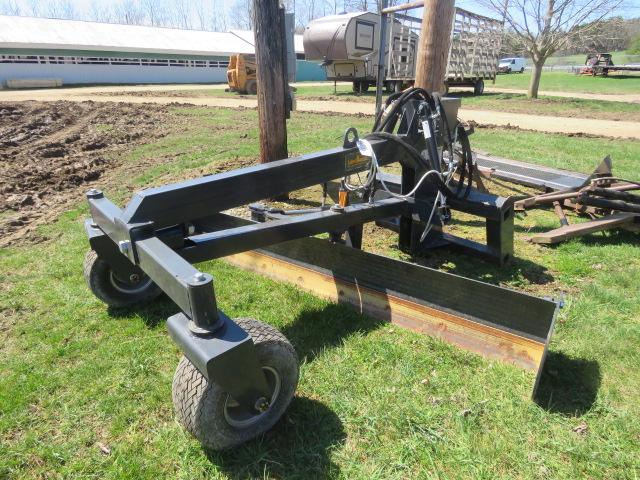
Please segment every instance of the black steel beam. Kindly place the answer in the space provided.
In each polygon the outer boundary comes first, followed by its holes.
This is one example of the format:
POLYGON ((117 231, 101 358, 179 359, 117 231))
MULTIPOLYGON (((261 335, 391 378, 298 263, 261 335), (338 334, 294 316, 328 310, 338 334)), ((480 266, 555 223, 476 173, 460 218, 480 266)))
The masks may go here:
MULTIPOLYGON (((230 208, 273 197, 292 191, 323 183, 333 179, 342 177, 348 172, 364 171, 369 165, 369 159, 361 155, 356 147, 350 148, 336 148, 294 158, 277 161, 159 187, 149 189, 136 193, 123 212, 122 221, 128 224, 153 221, 155 229, 204 217, 230 208)), ((370 140, 381 165, 399 161, 406 161, 406 154, 384 140, 370 140)))
POLYGON ((211 275, 199 271, 168 246, 156 237, 137 241, 136 246, 140 267, 178 306, 194 323, 197 327, 213 331, 220 327, 221 320, 218 314, 211 275))
POLYGON ((506 330, 516 334, 544 342, 550 334, 557 306, 555 302, 509 289, 422 266, 334 244, 315 238, 306 238, 267 247, 263 251, 278 255, 284 258, 329 271, 333 277, 352 280, 357 277, 359 285, 403 297, 467 318, 476 322, 506 330))
POLYGON ((188 237, 184 243, 188 246, 177 251, 184 259, 194 263, 210 259, 217 258, 278 243, 334 230, 344 230, 352 226, 392 216, 407 214, 411 212, 411 203, 407 200, 392 198, 379 201, 372 204, 364 203, 346 207, 340 211, 329 210, 277 220, 254 224, 188 237))
POLYGON ((94 224, 98 225, 101 230, 118 246, 118 242, 124 239, 116 223, 116 219, 121 217, 122 210, 105 197, 101 191, 93 189, 87 193, 87 197, 90 209, 92 220, 94 224))
MULTIPOLYGON (((514 202, 513 197, 503 197, 481 192, 472 187, 468 196, 459 198, 448 198, 447 201, 449 206, 455 210, 460 211, 492 220, 502 220, 503 213, 511 208, 514 202)), ((377 176, 378 184, 382 179, 391 192, 400 193, 401 189, 401 176, 382 172, 378 172, 377 176)), ((456 182, 452 182, 450 188, 455 191, 457 186, 456 182)), ((380 185, 379 196, 384 197, 383 191, 380 185)))
POLYGON ((93 219, 88 219, 85 223, 85 230, 87 234, 91 248, 97 253, 100 258, 108 263, 113 273, 119 278, 127 279, 134 274, 139 275, 143 273, 138 266, 134 265, 127 257, 121 253, 116 242, 115 242, 108 236, 95 224, 93 219))

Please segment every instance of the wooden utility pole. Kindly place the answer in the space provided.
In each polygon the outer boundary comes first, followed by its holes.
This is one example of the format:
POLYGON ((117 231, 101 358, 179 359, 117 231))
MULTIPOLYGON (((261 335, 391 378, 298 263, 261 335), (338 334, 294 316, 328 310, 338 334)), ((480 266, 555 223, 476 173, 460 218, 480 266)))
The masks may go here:
POLYGON ((423 17, 417 57, 415 86, 423 88, 430 92, 444 92, 444 83, 449 57, 449 52, 451 44, 451 34, 455 11, 455 0, 424 0, 424 6, 423 17))
POLYGON ((253 18, 257 71, 257 92, 260 138, 260 162, 263 163, 288 158, 286 122, 287 114, 285 100, 287 93, 288 84, 286 76, 286 53, 284 15, 278 0, 253 0, 253 18))

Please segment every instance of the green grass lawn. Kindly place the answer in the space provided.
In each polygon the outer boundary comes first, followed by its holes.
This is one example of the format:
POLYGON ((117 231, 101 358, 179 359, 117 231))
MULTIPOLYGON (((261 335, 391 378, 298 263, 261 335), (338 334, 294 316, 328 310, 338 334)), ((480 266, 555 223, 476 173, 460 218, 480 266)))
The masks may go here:
MULTIPOLYGON (((488 92, 476 97, 472 92, 455 89, 449 95, 462 98, 462 108, 543 115, 601 119, 610 120, 640 121, 640 104, 627 102, 593 100, 563 97, 543 96, 537 99, 527 99, 525 94, 488 92)), ((354 94, 350 86, 344 85, 337 85, 334 90, 334 85, 310 86, 298 86, 296 95, 298 100, 315 100, 375 103, 375 92, 371 91, 358 95, 354 94)), ((206 97, 210 96, 232 98, 238 94, 220 89, 206 89, 202 90, 181 90, 169 92, 159 92, 158 95, 164 95, 184 97, 206 97)))
MULTIPOLYGON (((577 75, 565 72, 543 71, 539 90, 602 94, 638 94, 640 90, 640 75, 611 75, 607 77, 584 75, 577 75)), ((527 72, 523 74, 506 74, 497 76, 495 87, 500 88, 527 89, 529 85, 531 74, 527 72)), ((493 87, 489 82, 486 86, 493 87)))
POLYGON ((567 117, 590 118, 608 120, 619 120, 640 122, 640 104, 636 103, 604 101, 562 97, 542 96, 537 99, 529 99, 523 94, 487 92, 480 96, 476 96, 469 92, 452 92, 452 95, 462 98, 462 108, 484 110, 494 110, 504 112, 509 112, 558 117, 567 117))
MULTIPOLYGON (((640 75, 612 75, 608 77, 594 77, 586 75, 577 75, 565 72, 544 71, 541 79, 540 90, 605 94, 637 94, 640 90, 640 75)), ((497 76, 495 86, 497 88, 528 89, 531 73, 526 72, 522 74, 501 74, 497 76)), ((320 87, 305 86, 303 82, 298 87, 298 93, 301 97, 307 95, 331 95, 334 91, 333 83, 320 87)), ((348 95, 353 97, 351 85, 337 85, 338 94, 348 95)), ((486 81, 486 87, 495 87, 491 82, 486 81)), ((373 89, 371 93, 367 93, 365 96, 374 96, 373 89)))
MULTIPOLYGON (((539 396, 533 401, 529 398, 532 375, 505 364, 489 361, 428 337, 376 321, 293 288, 228 266, 221 260, 200 265, 215 276, 218 305, 232 317, 251 316, 279 327, 295 346, 301 361, 301 383, 289 411, 271 432, 233 451, 208 455, 175 423, 171 401, 171 379, 180 353, 167 334, 163 320, 177 310, 167 299, 137 310, 109 310, 90 294, 82 279, 82 261, 88 246, 82 227, 87 208, 82 204, 40 229, 49 240, 40 244, 11 247, 0 250, 0 478, 233 478, 359 479, 454 478, 637 478, 640 473, 638 446, 640 439, 640 256, 636 234, 621 232, 592 235, 550 249, 526 243, 527 233, 557 226, 553 213, 538 211, 516 221, 516 261, 504 270, 445 249, 434 252, 435 266, 483 280, 554 297, 564 294, 566 305, 560 312, 539 396)), ((131 189, 215 171, 254 160, 258 152, 256 111, 174 108, 180 127, 172 134, 121 156, 122 167, 105 180, 106 193, 120 202, 129 197, 131 189), (135 171, 135 166, 157 156, 157 165, 135 171)), ((616 174, 637 178, 640 141, 589 139, 503 130, 482 130, 473 135, 471 144, 495 154, 589 172, 604 154, 612 153, 616 174)), ((344 128, 353 125, 366 132, 371 119, 296 113, 289 123, 290 150, 296 154, 339 145, 344 128)), ((477 234, 481 229, 462 220, 453 226, 477 234)))

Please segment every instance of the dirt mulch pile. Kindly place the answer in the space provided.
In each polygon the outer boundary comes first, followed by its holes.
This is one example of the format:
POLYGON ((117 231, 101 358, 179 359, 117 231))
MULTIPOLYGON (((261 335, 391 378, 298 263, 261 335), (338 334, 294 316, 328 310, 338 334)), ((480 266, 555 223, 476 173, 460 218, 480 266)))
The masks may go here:
POLYGON ((161 105, 137 105, 87 102, 79 103, 62 101, 53 103, 25 102, 15 103, 0 103, 0 247, 34 236, 34 226, 53 218, 73 201, 80 199, 109 169, 120 161, 119 154, 135 145, 165 135, 164 119, 168 114, 168 107, 161 105))

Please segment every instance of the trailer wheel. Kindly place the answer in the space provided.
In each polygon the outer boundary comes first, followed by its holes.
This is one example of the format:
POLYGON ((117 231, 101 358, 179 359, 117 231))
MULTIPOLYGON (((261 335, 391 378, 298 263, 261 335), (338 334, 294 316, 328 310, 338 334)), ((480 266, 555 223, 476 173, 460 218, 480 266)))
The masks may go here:
POLYGON ((89 250, 84 261, 84 275, 86 283, 95 296, 108 305, 114 307, 123 307, 152 300, 159 296, 163 292, 149 277, 142 273, 133 278, 124 279, 117 276, 106 261, 100 258, 94 250, 89 250))
POLYGON ((385 93, 389 94, 394 92, 395 88, 395 83, 392 81, 386 81, 388 82, 384 82, 384 89, 385 93))
POLYGON ((241 406, 215 383, 209 383, 187 358, 183 356, 178 365, 173 379, 172 392, 174 406, 178 420, 207 450, 222 450, 239 445, 265 432, 273 427, 285 411, 292 399, 297 385, 299 376, 298 359, 293 347, 282 333, 270 326, 252 319, 245 318, 235 320, 253 339, 258 357, 272 391, 269 407, 265 412, 259 413, 241 406))
POLYGON ((256 80, 247 80, 245 87, 248 94, 252 95, 256 95, 257 93, 257 84, 256 80))
POLYGON ((478 79, 474 85, 474 94, 477 95, 482 95, 482 94, 484 90, 484 83, 483 79, 478 79))
POLYGON ((352 86, 353 92, 358 93, 363 93, 367 92, 370 86, 370 84, 366 81, 353 81, 352 86))

